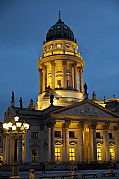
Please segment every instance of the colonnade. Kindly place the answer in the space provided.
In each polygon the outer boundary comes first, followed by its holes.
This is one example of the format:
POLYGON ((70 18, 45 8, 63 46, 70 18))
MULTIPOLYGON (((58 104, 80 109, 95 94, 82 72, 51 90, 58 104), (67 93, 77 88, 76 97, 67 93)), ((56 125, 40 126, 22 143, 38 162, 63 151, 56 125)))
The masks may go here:
MULTIPOLYGON (((106 161, 106 162, 110 161, 110 153, 109 149, 110 147, 110 143, 114 143, 115 161, 119 161, 119 128, 111 131, 115 133, 113 140, 112 138, 110 141, 108 133, 112 130, 110 129, 110 125, 111 124, 107 123, 102 124, 102 128, 101 129, 103 136, 104 137, 100 139, 96 138, 96 132, 100 130, 98 128, 97 130, 98 123, 94 123, 86 124, 82 122, 77 122, 76 127, 71 129, 72 121, 67 121, 61 124, 61 127, 57 129, 56 127, 57 121, 54 121, 49 124, 47 124, 47 157, 44 159, 40 157, 38 162, 44 162, 47 160, 49 162, 55 162, 55 148, 60 146, 61 150, 61 162, 69 162, 69 148, 71 147, 75 148, 75 161, 73 162, 93 162, 97 161, 97 144, 100 142, 102 146, 102 162, 106 161), (61 137, 57 138, 54 136, 54 132, 58 130, 62 131, 61 132, 61 137), (71 138, 70 139, 69 132, 69 131, 73 131, 75 132, 75 136, 71 138), (56 141, 59 141, 59 144, 57 145, 56 141), (71 144, 72 141, 75 144, 71 144)), ((19 164, 28 162, 32 162, 31 150, 30 145, 30 130, 26 135, 19 139, 18 144, 18 160, 19 164), (24 148, 23 145, 23 141, 24 143, 24 148)), ((13 140, 9 136, 5 136, 3 146, 3 153, 4 163, 9 164, 13 162, 14 160, 14 149, 13 140)), ((39 153, 38 155, 43 156, 43 154, 39 153)), ((41 151, 44 152, 46 151, 41 151)))
MULTIPOLYGON (((39 70, 39 94, 40 94, 47 89, 45 88, 48 87, 48 73, 47 75, 49 66, 50 64, 51 68, 51 72, 52 82, 52 86, 49 86, 53 89, 58 88, 56 80, 56 66, 58 65, 53 59, 50 63, 49 61, 49 65, 45 65, 45 63, 39 70)), ((70 63, 71 67, 71 75, 70 73, 71 80, 70 78, 71 87, 73 90, 77 90, 81 92, 83 92, 83 82, 82 75, 83 71, 82 67, 77 66, 77 62, 73 62, 71 65, 70 63), (78 83, 80 83, 80 89, 78 89, 78 83), (79 77, 79 82, 78 80, 79 77)), ((61 88, 65 89, 69 88, 67 86, 68 75, 67 77, 67 67, 68 65, 66 60, 63 60, 62 63, 62 84, 61 88)))
MULTIPOLYGON (((61 141, 62 141, 60 146, 59 144, 58 147, 61 147, 61 154, 62 152, 61 162, 68 162, 69 160, 69 150, 68 152, 69 147, 75 147, 76 151, 75 149, 76 154, 75 157, 75 162, 96 162, 97 160, 97 143, 101 141, 96 138, 96 125, 98 124, 88 124, 81 123, 79 122, 76 129, 73 130, 78 132, 77 133, 76 138, 72 139, 74 138, 70 139, 69 136, 70 126, 71 122, 66 122, 62 124, 61 134, 62 132, 61 141), (75 145, 73 146, 70 145, 70 141, 72 141, 74 140, 75 145)), ((108 126, 105 122, 101 130, 103 130, 103 137, 102 142, 101 142, 103 147, 102 154, 102 161, 100 162, 106 162, 110 161, 109 144, 110 144, 109 135, 108 137, 109 129, 109 124, 108 126)), ((55 125, 55 123, 53 123, 52 127, 49 127, 49 131, 50 131, 48 134, 49 139, 51 139, 48 144, 48 153, 49 159, 48 157, 48 162, 54 162, 55 160, 55 147, 57 147, 56 143, 54 142, 58 139, 54 137, 54 131, 56 130, 55 125)), ((114 144, 115 154, 115 161, 119 160, 118 154, 119 155, 118 141, 117 136, 119 137, 119 130, 116 130, 115 133, 115 139, 113 140, 114 144)))

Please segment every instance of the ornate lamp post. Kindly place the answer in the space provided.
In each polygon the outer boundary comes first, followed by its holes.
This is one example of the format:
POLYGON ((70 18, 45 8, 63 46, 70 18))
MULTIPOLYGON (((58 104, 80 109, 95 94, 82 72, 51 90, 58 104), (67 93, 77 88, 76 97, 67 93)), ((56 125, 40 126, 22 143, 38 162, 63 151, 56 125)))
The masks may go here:
POLYGON ((25 123, 19 122, 19 118, 17 115, 11 123, 11 121, 7 123, 3 123, 3 129, 6 135, 9 135, 14 141, 14 154, 12 168, 12 175, 13 177, 11 178, 15 178, 14 177, 19 175, 19 166, 18 162, 17 149, 17 143, 21 136, 26 133, 29 128, 29 124, 24 122, 25 123))

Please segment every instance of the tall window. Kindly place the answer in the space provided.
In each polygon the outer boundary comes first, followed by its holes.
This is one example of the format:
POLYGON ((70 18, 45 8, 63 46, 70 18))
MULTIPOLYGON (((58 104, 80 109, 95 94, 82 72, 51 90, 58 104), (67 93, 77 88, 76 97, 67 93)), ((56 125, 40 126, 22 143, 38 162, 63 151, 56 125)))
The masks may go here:
POLYGON ((103 145, 100 143, 98 143, 97 146, 97 161, 102 161, 102 149, 103 145))
POLYGON ((71 161, 75 161, 75 148, 69 148, 69 160, 71 161))
POLYGON ((38 162, 38 151, 36 149, 32 149, 32 161, 33 163, 38 162))
POLYGON ((110 146, 109 149, 110 156, 110 160, 114 160, 115 156, 115 153, 114 146, 110 146))
POLYGON ((60 161, 61 159, 61 148, 56 147, 55 150, 55 161, 60 161))
POLYGON ((100 146, 97 146, 97 160, 100 161, 102 160, 102 150, 100 146))

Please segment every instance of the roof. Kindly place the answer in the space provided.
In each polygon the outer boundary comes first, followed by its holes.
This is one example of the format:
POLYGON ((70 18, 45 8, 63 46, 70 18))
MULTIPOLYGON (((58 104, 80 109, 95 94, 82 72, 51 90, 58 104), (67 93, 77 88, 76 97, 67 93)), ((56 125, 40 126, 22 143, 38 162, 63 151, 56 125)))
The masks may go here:
POLYGON ((75 41, 73 32, 70 28, 70 27, 65 24, 64 23, 61 19, 60 15, 58 21, 58 22, 52 26, 51 27, 48 31, 46 35, 46 42, 54 40, 63 39, 69 40, 71 41, 75 41))

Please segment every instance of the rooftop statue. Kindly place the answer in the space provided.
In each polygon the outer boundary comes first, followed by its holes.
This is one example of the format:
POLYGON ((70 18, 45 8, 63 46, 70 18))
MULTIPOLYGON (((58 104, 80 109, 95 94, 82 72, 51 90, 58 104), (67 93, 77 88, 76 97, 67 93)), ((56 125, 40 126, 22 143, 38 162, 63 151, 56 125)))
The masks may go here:
POLYGON ((52 92, 51 91, 50 100, 51 106, 53 106, 53 104, 54 96, 52 92))
POLYGON ((21 96, 19 101, 20 103, 20 107, 22 110, 23 106, 22 103, 22 99, 21 96))
POLYGON ((14 107, 15 102, 14 97, 14 92, 12 90, 11 102, 11 107, 14 107))

